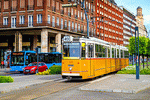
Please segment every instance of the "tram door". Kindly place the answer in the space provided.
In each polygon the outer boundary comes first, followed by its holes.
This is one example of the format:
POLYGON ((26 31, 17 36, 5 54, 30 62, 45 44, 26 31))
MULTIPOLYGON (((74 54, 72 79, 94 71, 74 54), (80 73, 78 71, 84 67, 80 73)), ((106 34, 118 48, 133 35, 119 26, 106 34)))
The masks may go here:
POLYGON ((94 56, 94 44, 90 43, 89 45, 88 43, 88 57, 90 61, 89 60, 90 67, 89 65, 90 69, 89 68, 90 71, 90 76, 94 76, 94 64, 95 64, 93 59, 92 59, 94 56))

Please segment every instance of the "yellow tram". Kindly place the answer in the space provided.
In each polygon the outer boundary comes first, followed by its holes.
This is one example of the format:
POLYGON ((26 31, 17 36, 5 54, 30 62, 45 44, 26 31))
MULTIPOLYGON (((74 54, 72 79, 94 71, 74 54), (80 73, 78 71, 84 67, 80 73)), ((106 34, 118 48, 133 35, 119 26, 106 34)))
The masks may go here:
POLYGON ((63 52, 62 67, 62 78, 66 78, 71 79, 76 78, 87 79, 92 78, 106 74, 108 74, 108 73, 120 70, 125 67, 129 65, 129 58, 128 49, 125 47, 117 45, 112 45, 107 42, 93 37, 85 38, 74 38, 70 36, 65 36, 63 39, 62 44, 63 42, 63 49, 62 47, 63 52))

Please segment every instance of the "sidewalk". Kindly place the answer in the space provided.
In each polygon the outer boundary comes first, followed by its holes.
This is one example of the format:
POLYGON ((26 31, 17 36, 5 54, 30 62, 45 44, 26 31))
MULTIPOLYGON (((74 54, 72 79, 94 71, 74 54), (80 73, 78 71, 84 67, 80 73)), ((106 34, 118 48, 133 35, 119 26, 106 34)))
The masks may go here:
POLYGON ((82 90, 94 91, 111 92, 115 92, 130 93, 136 93, 145 89, 150 88, 150 75, 140 75, 140 79, 138 80, 136 79, 136 75, 122 74, 114 74, 116 75, 107 76, 99 79, 85 86, 80 87, 79 89, 82 90))
POLYGON ((10 68, 5 68, 7 69, 3 68, 1 69, 0 67, 0 76, 3 75, 10 74, 10 68))
POLYGON ((12 83, 0 83, 0 94, 3 93, 9 92, 12 91, 21 89, 30 87, 31 86, 32 86, 45 83, 52 81, 57 80, 61 78, 61 75, 29 75, 25 76, 16 76, 12 78, 14 78, 14 82, 12 83))

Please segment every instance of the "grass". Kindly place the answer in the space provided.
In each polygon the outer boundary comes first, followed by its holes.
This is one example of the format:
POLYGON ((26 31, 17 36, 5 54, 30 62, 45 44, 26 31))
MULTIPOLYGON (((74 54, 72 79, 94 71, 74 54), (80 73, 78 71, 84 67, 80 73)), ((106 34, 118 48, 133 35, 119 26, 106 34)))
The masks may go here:
MULTIPOLYGON (((136 74, 136 66, 134 64, 133 66, 129 65, 128 67, 121 69, 121 71, 118 71, 117 74, 136 74)), ((148 69, 146 65, 144 69, 143 68, 141 65, 140 70, 140 75, 150 75, 150 66, 148 66, 148 69)))

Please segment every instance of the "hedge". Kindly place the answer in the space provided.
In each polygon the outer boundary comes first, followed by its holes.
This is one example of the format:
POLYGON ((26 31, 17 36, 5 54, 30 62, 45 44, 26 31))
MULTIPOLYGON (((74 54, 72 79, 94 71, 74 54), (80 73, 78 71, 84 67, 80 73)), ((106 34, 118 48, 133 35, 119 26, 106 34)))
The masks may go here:
POLYGON ((14 82, 14 79, 10 76, 0 76, 0 83, 9 83, 14 82))
POLYGON ((55 65, 54 65, 51 67, 46 71, 40 72, 35 75, 46 75, 57 74, 61 74, 61 66, 55 65))

